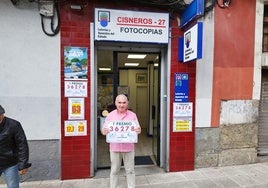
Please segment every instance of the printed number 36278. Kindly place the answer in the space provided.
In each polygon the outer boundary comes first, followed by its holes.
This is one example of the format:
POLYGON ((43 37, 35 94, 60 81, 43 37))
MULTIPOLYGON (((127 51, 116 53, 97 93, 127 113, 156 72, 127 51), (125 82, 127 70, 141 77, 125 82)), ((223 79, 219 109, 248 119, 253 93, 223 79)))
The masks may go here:
POLYGON ((135 131, 135 127, 133 126, 110 126, 109 129, 110 132, 114 131, 117 132, 124 132, 131 131, 135 131))

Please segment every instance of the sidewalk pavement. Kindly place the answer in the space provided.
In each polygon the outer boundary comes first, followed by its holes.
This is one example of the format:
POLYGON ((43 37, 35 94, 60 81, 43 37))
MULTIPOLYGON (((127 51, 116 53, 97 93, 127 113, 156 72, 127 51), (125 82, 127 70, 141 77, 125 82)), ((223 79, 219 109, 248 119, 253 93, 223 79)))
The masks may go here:
MULTIPOLYGON (((165 172, 161 169, 156 170, 154 166, 150 167, 136 167, 136 187, 139 188, 208 188, 268 188, 268 162, 267 162, 253 164, 219 167, 215 167, 195 169, 194 171, 174 172, 165 172)), ((24 182, 20 184, 20 188, 109 188, 109 170, 101 170, 92 178, 87 179, 65 180, 64 181, 58 180, 51 180, 24 182)), ((126 188, 126 178, 124 174, 124 169, 122 169, 120 178, 121 186, 120 188, 126 188)), ((1 184, 0 188, 6 188, 6 185, 1 184)))

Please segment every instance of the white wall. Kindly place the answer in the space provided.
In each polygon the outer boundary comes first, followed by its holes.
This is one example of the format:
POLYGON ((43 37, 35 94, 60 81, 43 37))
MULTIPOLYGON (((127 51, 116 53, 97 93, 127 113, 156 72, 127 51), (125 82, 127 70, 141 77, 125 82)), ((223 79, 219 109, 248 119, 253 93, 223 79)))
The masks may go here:
POLYGON ((56 139, 60 139, 60 49, 60 44, 59 35, 53 37, 49 37, 43 33, 41 26, 41 20, 38 9, 38 4, 35 2, 31 3, 27 1, 20 1, 19 6, 13 6, 10 0, 0 0, 0 21, 1 25, 0 34, 0 103, 6 110, 6 116, 19 120, 22 124, 29 140, 56 139))
POLYGON ((210 11, 201 21, 203 22, 203 49, 202 58, 197 60, 196 71, 196 123, 196 127, 211 127, 211 115, 212 95, 213 73, 213 69, 214 47, 214 11, 210 11))
POLYGON ((253 88, 253 94, 252 98, 255 99, 260 99, 261 91, 261 67, 263 62, 262 55, 262 50, 263 22, 264 5, 267 0, 263 1, 264 0, 256 0, 256 9, 255 28, 255 33, 254 60, 254 75, 253 79, 254 83, 253 88))

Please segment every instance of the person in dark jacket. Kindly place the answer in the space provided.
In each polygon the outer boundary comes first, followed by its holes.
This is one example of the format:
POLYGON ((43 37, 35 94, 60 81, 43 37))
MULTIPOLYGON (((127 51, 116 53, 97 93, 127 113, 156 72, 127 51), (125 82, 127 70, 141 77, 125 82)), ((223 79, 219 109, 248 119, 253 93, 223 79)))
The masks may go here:
POLYGON ((29 149, 26 136, 20 122, 5 116, 5 112, 4 108, 0 104, 0 177, 3 173, 8 188, 19 188, 19 174, 21 175, 27 173, 28 169, 32 164, 28 162, 29 160, 29 149))

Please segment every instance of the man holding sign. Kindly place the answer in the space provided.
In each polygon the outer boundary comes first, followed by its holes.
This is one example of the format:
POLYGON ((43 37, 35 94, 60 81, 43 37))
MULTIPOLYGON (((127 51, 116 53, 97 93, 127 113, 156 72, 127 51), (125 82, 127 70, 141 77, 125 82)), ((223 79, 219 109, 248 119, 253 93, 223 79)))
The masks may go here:
POLYGON ((110 188, 117 188, 119 183, 119 173, 121 165, 122 159, 124 163, 126 173, 127 181, 128 188, 135 188, 135 173, 134 169, 135 163, 134 159, 135 157, 135 147, 134 143, 137 142, 137 134, 141 134, 141 130, 136 114, 128 109, 128 104, 129 102, 126 96, 121 94, 116 97, 115 103, 116 109, 109 113, 106 118, 101 131, 103 135, 106 135, 106 139, 110 144, 110 157, 111 163, 110 184, 110 188))

